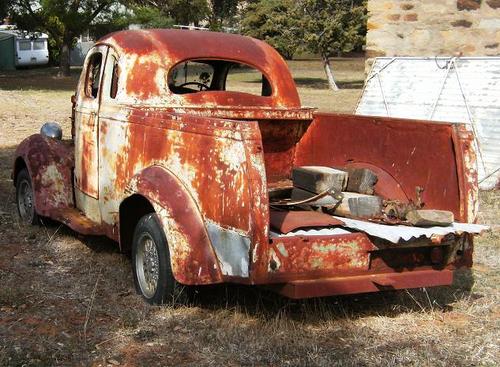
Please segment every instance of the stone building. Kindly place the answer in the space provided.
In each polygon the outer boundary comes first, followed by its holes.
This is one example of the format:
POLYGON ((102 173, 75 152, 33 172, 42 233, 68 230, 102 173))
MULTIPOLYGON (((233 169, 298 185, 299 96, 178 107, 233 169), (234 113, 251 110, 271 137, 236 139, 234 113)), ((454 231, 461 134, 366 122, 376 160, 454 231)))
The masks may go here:
POLYGON ((368 0, 369 17, 366 49, 368 58, 380 56, 489 56, 500 55, 500 0, 368 0))

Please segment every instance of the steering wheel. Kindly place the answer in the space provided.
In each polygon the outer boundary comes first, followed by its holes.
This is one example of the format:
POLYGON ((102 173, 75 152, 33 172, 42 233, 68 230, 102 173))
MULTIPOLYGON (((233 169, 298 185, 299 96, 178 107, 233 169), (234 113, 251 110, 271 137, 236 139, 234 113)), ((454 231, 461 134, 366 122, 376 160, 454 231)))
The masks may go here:
POLYGON ((189 85, 193 85, 199 87, 199 91, 207 90, 210 88, 207 85, 200 82, 190 81, 192 82, 187 82, 182 84, 178 86, 178 88, 182 88, 187 86, 189 85))

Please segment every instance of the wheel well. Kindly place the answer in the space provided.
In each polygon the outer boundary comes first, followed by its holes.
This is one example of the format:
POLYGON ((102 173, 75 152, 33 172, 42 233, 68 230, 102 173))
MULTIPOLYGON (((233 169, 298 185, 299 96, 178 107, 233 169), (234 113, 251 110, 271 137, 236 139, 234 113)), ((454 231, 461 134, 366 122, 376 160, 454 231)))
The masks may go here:
POLYGON ((143 216, 149 213, 155 212, 154 208, 148 200, 143 195, 135 194, 126 199, 120 204, 119 213, 120 239, 120 247, 122 252, 127 253, 131 253, 134 231, 137 223, 143 216))
POLYGON ((18 157, 15 161, 13 174, 12 175, 13 183, 15 186, 16 182, 17 176, 20 171, 25 168, 27 168, 27 166, 23 158, 22 157, 18 157))

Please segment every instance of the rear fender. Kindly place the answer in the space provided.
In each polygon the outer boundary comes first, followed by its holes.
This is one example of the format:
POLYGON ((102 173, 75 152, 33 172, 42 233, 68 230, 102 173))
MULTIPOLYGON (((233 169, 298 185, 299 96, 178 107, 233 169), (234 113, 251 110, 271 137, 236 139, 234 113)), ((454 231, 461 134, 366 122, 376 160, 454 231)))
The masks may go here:
POLYGON ((128 195, 138 194, 150 201, 163 226, 168 244, 173 275, 179 283, 188 285, 222 283, 222 275, 201 214, 194 200, 187 189, 173 173, 161 166, 150 166, 133 177, 126 189, 128 195))
POLYGON ((12 176, 14 184, 18 173, 25 165, 29 173, 32 181, 34 193, 34 199, 35 209, 38 214, 49 216, 52 209, 70 207, 74 207, 72 176, 72 172, 74 165, 74 148, 70 141, 63 141, 45 137, 39 134, 35 134, 23 140, 17 148, 15 154, 15 161, 12 176))

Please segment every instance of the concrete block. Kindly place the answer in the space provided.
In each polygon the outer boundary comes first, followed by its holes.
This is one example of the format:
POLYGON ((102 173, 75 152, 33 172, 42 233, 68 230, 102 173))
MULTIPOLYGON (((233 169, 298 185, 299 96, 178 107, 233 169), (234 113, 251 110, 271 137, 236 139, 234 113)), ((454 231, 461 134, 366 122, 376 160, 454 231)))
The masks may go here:
POLYGON ((443 210, 411 210, 406 216, 407 221, 411 224, 415 226, 447 226, 451 224, 454 220, 454 216, 452 212, 443 210))
POLYGON ((372 171, 368 169, 364 168, 349 168, 345 170, 348 172, 348 176, 347 191, 354 192, 371 195, 374 193, 374 187, 378 179, 376 174, 372 171))
MULTIPOLYGON (((333 212, 333 214, 342 216, 360 218, 371 218, 382 214, 382 199, 377 196, 348 192, 342 192, 344 197, 341 201, 335 200, 332 196, 328 195, 307 204, 309 205, 329 207, 333 212)), ((316 194, 295 187, 292 191, 292 201, 308 199, 316 194)))
POLYGON ((373 218, 382 214, 382 200, 380 197, 372 195, 367 195, 349 192, 343 192, 344 197, 340 203, 335 209, 334 213, 337 215, 358 218, 373 218))
POLYGON ((347 172, 328 167, 318 166, 303 166, 294 168, 292 172, 292 179, 294 187, 297 187, 317 194, 332 188, 338 191, 342 191, 346 188, 348 176, 347 172))

